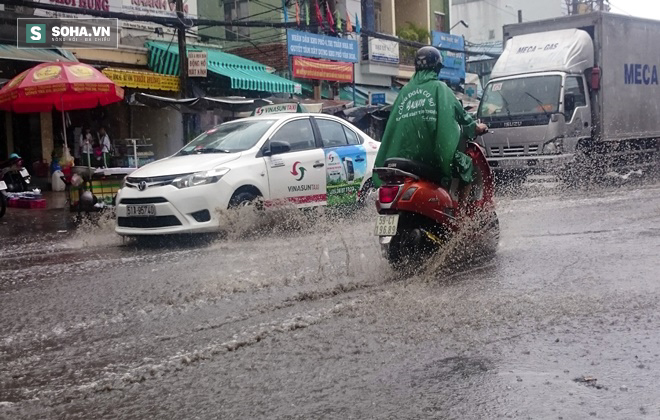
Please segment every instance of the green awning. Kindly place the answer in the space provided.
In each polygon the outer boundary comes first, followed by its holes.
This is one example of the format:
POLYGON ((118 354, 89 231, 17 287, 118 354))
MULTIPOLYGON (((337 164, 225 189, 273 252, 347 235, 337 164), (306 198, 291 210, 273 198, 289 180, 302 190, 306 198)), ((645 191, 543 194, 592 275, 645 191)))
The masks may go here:
POLYGON ((19 49, 15 45, 5 44, 0 44, 0 59, 10 60, 27 61, 36 63, 62 61, 63 62, 78 61, 72 53, 63 49, 56 48, 50 49, 26 48, 19 49))
MULTIPOLYGON (((226 53, 216 49, 195 47, 189 47, 187 51, 206 51, 208 56, 208 71, 230 79, 232 89, 257 91, 273 93, 288 93, 293 94, 301 92, 300 84, 270 73, 265 65, 231 54, 226 53)), ((149 68, 160 74, 176 75, 179 71, 178 45, 156 42, 147 42, 146 45, 149 50, 149 68)))

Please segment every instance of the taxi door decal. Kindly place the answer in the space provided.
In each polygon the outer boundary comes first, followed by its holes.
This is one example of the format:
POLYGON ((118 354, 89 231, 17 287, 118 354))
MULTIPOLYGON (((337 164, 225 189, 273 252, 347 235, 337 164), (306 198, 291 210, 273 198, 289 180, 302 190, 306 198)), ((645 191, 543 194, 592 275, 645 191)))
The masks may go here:
POLYGON ((354 204, 358 198, 358 192, 367 171, 367 157, 366 148, 362 145, 353 145, 333 148, 325 149, 325 158, 327 182, 327 202, 329 206, 333 206, 347 204, 354 204))

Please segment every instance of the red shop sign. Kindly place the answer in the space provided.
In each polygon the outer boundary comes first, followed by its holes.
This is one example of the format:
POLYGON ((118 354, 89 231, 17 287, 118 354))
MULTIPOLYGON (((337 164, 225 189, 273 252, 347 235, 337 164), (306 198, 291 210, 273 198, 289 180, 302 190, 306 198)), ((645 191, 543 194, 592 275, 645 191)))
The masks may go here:
POLYGON ((293 56, 293 73, 294 77, 299 78, 321 80, 349 83, 353 83, 353 63, 340 62, 293 56))

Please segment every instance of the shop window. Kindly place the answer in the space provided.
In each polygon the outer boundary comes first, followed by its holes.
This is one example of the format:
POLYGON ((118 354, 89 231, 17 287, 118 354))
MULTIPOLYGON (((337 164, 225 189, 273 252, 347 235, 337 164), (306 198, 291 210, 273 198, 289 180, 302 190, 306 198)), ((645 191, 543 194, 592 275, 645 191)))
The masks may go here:
MULTIPOLYGON (((243 20, 249 17, 249 0, 221 0, 224 4, 225 20, 230 21, 243 20)), ((245 27, 232 27, 234 26, 225 28, 226 39, 230 41, 234 41, 248 38, 250 34, 249 28, 245 27)))
POLYGON ((382 31, 382 2, 379 0, 375 0, 374 3, 374 17, 375 31, 381 33, 382 31))
POLYGON ((436 31, 445 32, 445 20, 446 18, 445 14, 441 12, 436 11, 434 12, 435 22, 435 29, 436 31))

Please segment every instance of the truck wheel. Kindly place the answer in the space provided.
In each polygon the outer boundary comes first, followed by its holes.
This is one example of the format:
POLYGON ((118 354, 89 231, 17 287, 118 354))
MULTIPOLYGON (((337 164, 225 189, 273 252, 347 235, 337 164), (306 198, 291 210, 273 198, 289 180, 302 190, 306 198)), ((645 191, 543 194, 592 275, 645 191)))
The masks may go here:
POLYGON ((521 190, 523 186, 527 179, 527 174, 524 172, 518 172, 512 171, 510 172, 500 173, 496 173, 495 178, 496 190, 505 193, 515 193, 521 190))
POLYGON ((491 217, 484 227, 485 235, 484 241, 486 254, 491 255, 495 254, 499 246, 500 234, 500 227, 499 220, 497 215, 494 211, 491 217))

